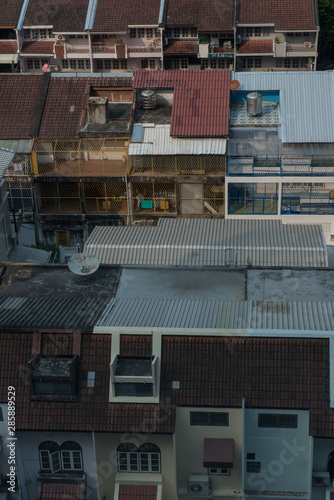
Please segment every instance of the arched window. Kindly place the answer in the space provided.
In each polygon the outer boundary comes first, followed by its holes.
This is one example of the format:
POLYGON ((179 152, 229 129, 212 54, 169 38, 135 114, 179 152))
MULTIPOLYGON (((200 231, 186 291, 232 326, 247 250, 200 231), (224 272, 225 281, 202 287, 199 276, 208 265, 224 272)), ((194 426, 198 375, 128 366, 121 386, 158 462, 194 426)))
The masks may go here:
POLYGON ((139 449, 140 471, 143 472, 160 472, 161 468, 161 462, 160 457, 161 455, 160 448, 156 445, 152 443, 147 443, 142 445, 139 449))
POLYGON ((75 472, 83 470, 82 453, 80 445, 72 441, 66 441, 60 446, 56 443, 52 441, 44 441, 39 446, 39 453, 41 469, 42 472, 53 474, 64 472, 75 472))
POLYGON ((138 459, 138 448, 134 444, 130 443, 124 443, 119 445, 117 449, 118 461, 118 468, 119 472, 139 472, 138 459))
POLYGON ((65 471, 79 471, 83 470, 82 455, 82 451, 80 446, 76 442, 70 441, 66 441, 60 446, 61 455, 62 469, 65 471))
POLYGON ((39 455, 40 459, 41 471, 45 472, 54 473, 58 472, 61 470, 59 450, 59 445, 52 441, 44 441, 39 446, 39 455))

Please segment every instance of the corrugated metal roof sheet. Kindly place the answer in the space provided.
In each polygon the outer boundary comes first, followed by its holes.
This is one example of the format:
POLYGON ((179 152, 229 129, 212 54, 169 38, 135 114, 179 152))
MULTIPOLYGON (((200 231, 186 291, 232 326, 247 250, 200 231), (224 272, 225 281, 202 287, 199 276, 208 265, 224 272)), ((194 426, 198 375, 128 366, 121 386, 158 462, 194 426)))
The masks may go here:
POLYGON ((157 227, 96 227, 86 242, 84 251, 95 255, 101 263, 117 265, 183 266, 220 266, 233 265, 276 266, 328 267, 327 250, 321 225, 283 225, 279 220, 260 220, 238 219, 219 220, 185 219, 160 219, 157 227))
POLYGON ((134 88, 173 88, 174 91, 170 134, 176 137, 221 137, 228 136, 229 130, 230 75, 230 70, 212 71, 191 71, 173 70, 148 72, 144 70, 135 71, 134 82, 134 88))
POLYGON ((239 81, 240 85, 238 91, 260 91, 280 90, 280 105, 282 136, 282 142, 291 143, 328 143, 334 141, 334 98, 333 94, 334 78, 334 71, 327 72, 253 72, 248 73, 232 72, 231 78, 239 81))
POLYGON ((0 148, 8 149, 16 152, 17 153, 30 153, 31 146, 32 142, 32 140, 0 140, 0 148))
POLYGON ((52 251, 48 252, 43 250, 32 248, 27 247, 22 245, 15 245, 10 252, 8 259, 9 262, 24 263, 24 262, 31 263, 46 263, 50 262, 52 251))
POLYGON ((15 155, 15 152, 7 149, 0 148, 0 180, 2 179, 15 155))
POLYGON ((224 155, 226 151, 226 139, 221 138, 217 139, 206 139, 174 138, 170 136, 170 125, 158 125, 147 127, 140 125, 135 125, 134 128, 132 140, 129 147, 129 155, 206 155, 224 155))
POLYGON ((101 316, 96 323, 96 327, 114 327, 190 329, 248 329, 330 331, 334 331, 334 303, 328 302, 321 303, 303 302, 255 301, 185 300, 143 299, 112 299, 101 316))
POLYGON ((60 328, 69 329, 73 328, 88 329, 92 329, 109 301, 108 299, 99 299, 90 297, 86 298, 78 298, 34 297, 29 298, 25 297, 0 297, 0 314, 1 322, 0 327, 3 332, 9 329, 23 328, 28 330, 32 328, 60 328))

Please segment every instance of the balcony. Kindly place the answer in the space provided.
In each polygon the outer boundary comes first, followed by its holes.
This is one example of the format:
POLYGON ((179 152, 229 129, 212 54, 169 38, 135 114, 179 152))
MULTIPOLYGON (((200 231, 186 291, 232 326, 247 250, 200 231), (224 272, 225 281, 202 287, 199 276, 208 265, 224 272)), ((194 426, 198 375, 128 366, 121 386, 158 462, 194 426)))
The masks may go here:
POLYGON ((89 46, 87 45, 71 45, 67 44, 65 49, 68 56, 70 54, 85 56, 89 56, 89 46))
POLYGON ((264 157, 228 157, 228 167, 227 171, 229 176, 334 176, 334 157, 305 157, 297 156, 293 157, 268 156, 264 157))
POLYGON ((314 43, 310 42, 306 42, 303 44, 287 44, 286 49, 286 56, 295 57, 315 57, 316 53, 316 51, 314 43))
POLYGON ((104 56, 107 55, 116 57, 116 43, 109 42, 105 42, 101 41, 102 42, 96 42, 92 44, 92 53, 95 55, 99 55, 99 54, 104 56))

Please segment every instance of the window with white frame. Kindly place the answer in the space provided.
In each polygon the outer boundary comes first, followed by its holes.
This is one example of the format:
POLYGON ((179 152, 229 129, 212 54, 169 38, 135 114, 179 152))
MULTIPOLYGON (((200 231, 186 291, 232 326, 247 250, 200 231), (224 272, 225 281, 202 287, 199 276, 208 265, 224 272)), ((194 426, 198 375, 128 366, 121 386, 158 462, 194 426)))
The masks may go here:
POLYGON ((254 37, 260 37, 261 35, 261 28, 259 27, 255 27, 254 30, 254 34, 253 32, 254 37))
POLYGON ((137 31, 137 37, 140 38, 144 38, 145 36, 145 29, 143 28, 138 28, 137 31))
POLYGON ((146 38, 148 39, 153 38, 153 29, 151 28, 147 28, 146 31, 146 38))
POLYGON ((161 455, 160 448, 156 445, 152 443, 144 443, 139 449, 132 443, 123 443, 117 448, 118 468, 118 472, 143 472, 160 473, 161 469, 161 455))
POLYGON ((28 70, 41 70, 44 65, 45 64, 49 64, 49 60, 47 59, 26 59, 26 66, 28 70))
MULTIPOLYGON (((165 32, 166 37, 169 38, 197 38, 198 34, 197 33, 197 28, 167 28, 165 32)), ((157 35, 160 36, 160 35, 161 34, 157 35)))
POLYGON ((208 474, 211 475, 220 475, 229 476, 231 473, 231 469, 227 468, 209 468, 208 470, 208 474))
POLYGON ((125 59, 116 59, 112 61, 113 65, 113 69, 127 69, 127 60, 125 59))
POLYGON ((90 61, 87 59, 72 59, 68 60, 64 60, 62 61, 62 65, 63 69, 80 70, 89 70, 90 68, 90 61))
POLYGON ((79 471, 83 470, 82 457, 81 447, 75 442, 71 441, 67 441, 62 444, 60 448, 61 458, 61 462, 63 471, 79 471))
POLYGON ((142 59, 141 62, 141 69, 152 69, 152 70, 156 69, 156 60, 154 59, 142 59))
POLYGON ((117 450, 118 464, 118 472, 139 472, 138 453, 138 448, 134 444, 130 443, 124 443, 119 446, 117 450))
POLYGON ((54 474, 66 472, 78 472, 83 470, 82 451, 80 445, 73 441, 66 441, 60 446, 56 443, 52 441, 44 441, 39 446, 39 453, 41 472, 45 473, 54 474))
POLYGON ((183 69, 187 69, 188 67, 188 59, 165 59, 164 65, 165 63, 165 69, 174 70, 183 69))
POLYGON ((52 31, 52 29, 25 29, 23 32, 23 38, 27 40, 27 39, 34 40, 42 39, 55 38, 55 36, 52 31))
POLYGON ((254 61, 254 67, 257 68, 261 68, 262 66, 262 59, 260 58, 255 58, 254 61))
POLYGON ((142 445, 139 449, 140 472, 155 472, 159 473, 161 469, 160 464, 160 451, 159 447, 151 443, 147 443, 142 445))

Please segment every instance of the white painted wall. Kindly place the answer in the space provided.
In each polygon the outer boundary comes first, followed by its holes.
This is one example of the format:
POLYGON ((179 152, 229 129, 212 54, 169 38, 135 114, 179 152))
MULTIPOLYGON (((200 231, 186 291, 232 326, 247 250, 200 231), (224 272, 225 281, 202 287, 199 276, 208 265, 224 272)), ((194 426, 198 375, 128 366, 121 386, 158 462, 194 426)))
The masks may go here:
POLYGON ((200 408, 176 408, 176 458, 177 478, 178 500, 188 500, 188 475, 208 475, 208 469, 203 467, 204 438, 221 438, 234 439, 234 461, 230 476, 222 476, 214 475, 210 476, 212 491, 212 497, 215 499, 223 498, 227 500, 241 496, 242 484, 242 409, 210 408, 200 408), (190 425, 190 411, 229 412, 229 426, 198 426, 190 425))
POLYGON ((285 492, 292 492, 297 493, 304 492, 308 495, 310 482, 310 467, 312 460, 312 445, 309 433, 309 411, 265 410, 246 409, 245 414, 245 447, 244 451, 245 471, 245 490, 249 495, 252 491, 285 492), (269 413, 294 414, 298 415, 298 429, 265 428, 258 426, 258 413, 269 413), (255 461, 261 462, 261 473, 246 473, 247 453, 255 453, 255 461))

